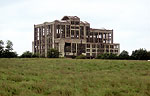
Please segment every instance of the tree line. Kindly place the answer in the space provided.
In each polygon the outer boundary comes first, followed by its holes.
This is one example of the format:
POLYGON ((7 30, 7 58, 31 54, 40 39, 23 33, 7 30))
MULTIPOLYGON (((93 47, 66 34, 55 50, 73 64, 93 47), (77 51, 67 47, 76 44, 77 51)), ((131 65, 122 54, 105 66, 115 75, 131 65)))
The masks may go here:
POLYGON ((150 51, 145 50, 147 49, 140 48, 140 49, 134 51, 133 50, 131 55, 130 56, 128 52, 124 50, 118 55, 110 53, 111 54, 107 53, 101 54, 97 56, 97 59, 114 59, 129 60, 150 60, 150 51))
MULTIPOLYGON (((98 59, 113 59, 128 60, 150 60, 150 51, 148 51, 145 49, 142 48, 137 50, 132 51, 132 53, 130 56, 128 52, 124 50, 118 55, 110 53, 106 53, 100 54, 95 58, 98 59)), ((21 56, 17 56, 19 55, 17 53, 13 51, 13 45, 12 41, 8 40, 7 40, 5 45, 4 43, 1 39, 0 41, 0 58, 14 58, 18 57, 23 58, 33 58, 40 57, 40 55, 38 54, 33 54, 32 52, 28 51, 23 52, 21 56)), ((48 52, 48 58, 59 58, 60 52, 58 50, 54 49, 50 49, 48 52)), ((87 57, 83 55, 81 55, 76 57, 74 56, 73 55, 74 58, 79 59, 86 59, 87 57)))

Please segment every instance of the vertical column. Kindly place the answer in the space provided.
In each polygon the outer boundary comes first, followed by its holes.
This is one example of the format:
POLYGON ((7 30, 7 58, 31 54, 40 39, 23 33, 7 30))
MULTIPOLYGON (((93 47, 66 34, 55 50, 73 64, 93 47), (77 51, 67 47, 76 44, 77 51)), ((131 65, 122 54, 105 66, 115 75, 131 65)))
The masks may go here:
POLYGON ((47 57, 47 49, 48 51, 47 46, 47 31, 48 27, 45 25, 44 33, 45 35, 45 57, 47 57))
POLYGON ((109 47, 109 55, 111 53, 110 50, 110 44, 108 45, 109 47))
POLYGON ((74 43, 76 44, 76 55, 78 55, 78 51, 77 49, 78 45, 77 47, 78 43, 74 43))
POLYGON ((66 33, 67 33, 66 29, 67 31, 66 23, 65 25, 65 29, 64 27, 65 31, 65 39, 67 37, 66 33))
POLYGON ((54 42, 55 30, 55 24, 53 24, 52 27, 52 48, 54 48, 54 42))
POLYGON ((72 50, 72 41, 71 44, 71 53, 73 53, 72 50))
POLYGON ((41 57, 41 27, 39 27, 39 53, 41 57))
POLYGON ((118 44, 118 56, 120 53, 120 44, 118 44))
POLYGON ((113 31, 112 29, 111 40, 112 45, 113 43, 113 31))
POLYGON ((86 26, 85 25, 83 26, 84 30, 83 28, 84 35, 84 39, 86 39, 87 34, 86 33, 86 26))
POLYGON ((98 43, 95 43, 96 51, 96 58, 98 53, 97 51, 98 47, 97 49, 98 43))
POLYGON ((80 30, 80 24, 78 25, 79 29, 78 28, 79 32, 79 39, 81 39, 80 36, 81 35, 80 30))
POLYGON ((36 38, 36 33, 35 24, 34 27, 34 41, 32 43, 32 53, 35 54, 35 48, 36 44, 35 46, 36 38))

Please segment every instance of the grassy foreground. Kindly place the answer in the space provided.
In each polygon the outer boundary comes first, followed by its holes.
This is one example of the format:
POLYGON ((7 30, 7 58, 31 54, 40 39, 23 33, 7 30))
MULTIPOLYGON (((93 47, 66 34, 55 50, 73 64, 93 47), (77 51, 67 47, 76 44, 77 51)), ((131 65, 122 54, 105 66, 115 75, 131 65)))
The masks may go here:
POLYGON ((150 62, 144 61, 134 61, 100 60, 86 60, 64 59, 47 59, 43 58, 41 59, 0 59, 0 96, 150 96, 150 62))

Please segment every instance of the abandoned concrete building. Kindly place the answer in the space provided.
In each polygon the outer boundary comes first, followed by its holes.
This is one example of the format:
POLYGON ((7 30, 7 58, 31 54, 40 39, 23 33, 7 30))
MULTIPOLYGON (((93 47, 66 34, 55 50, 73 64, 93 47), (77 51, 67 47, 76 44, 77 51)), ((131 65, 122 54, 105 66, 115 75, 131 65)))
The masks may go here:
POLYGON ((80 18, 76 16, 65 16, 60 20, 56 20, 52 22, 45 22, 42 24, 40 24, 34 25, 34 40, 32 43, 32 49, 33 53, 37 53, 41 55, 39 56, 47 57, 47 55, 48 51, 52 48, 58 49, 60 53, 61 51, 61 57, 67 56, 65 57, 73 56, 77 56, 81 54, 83 54, 87 56, 88 57, 96 57, 98 54, 107 53, 119 54, 120 52, 120 45, 117 43, 113 43, 113 30, 99 29, 90 28, 90 23, 89 23, 85 21, 80 21, 80 18))

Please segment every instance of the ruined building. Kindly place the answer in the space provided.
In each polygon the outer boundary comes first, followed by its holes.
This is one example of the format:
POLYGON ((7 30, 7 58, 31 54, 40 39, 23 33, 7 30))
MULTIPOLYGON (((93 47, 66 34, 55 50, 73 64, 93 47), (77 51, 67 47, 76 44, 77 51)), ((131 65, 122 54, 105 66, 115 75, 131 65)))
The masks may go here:
POLYGON ((33 53, 37 53, 41 56, 47 57, 47 55, 48 51, 52 48, 58 49, 60 53, 61 51, 61 56, 76 56, 82 54, 86 55, 88 57, 96 57, 98 54, 107 53, 119 54, 120 52, 120 45, 117 43, 113 43, 113 30, 99 29, 90 28, 90 23, 86 22, 80 21, 80 18, 76 16, 65 16, 60 20, 56 20, 52 22, 45 22, 42 24, 40 24, 34 25, 34 40, 32 44, 33 44, 33 53))

